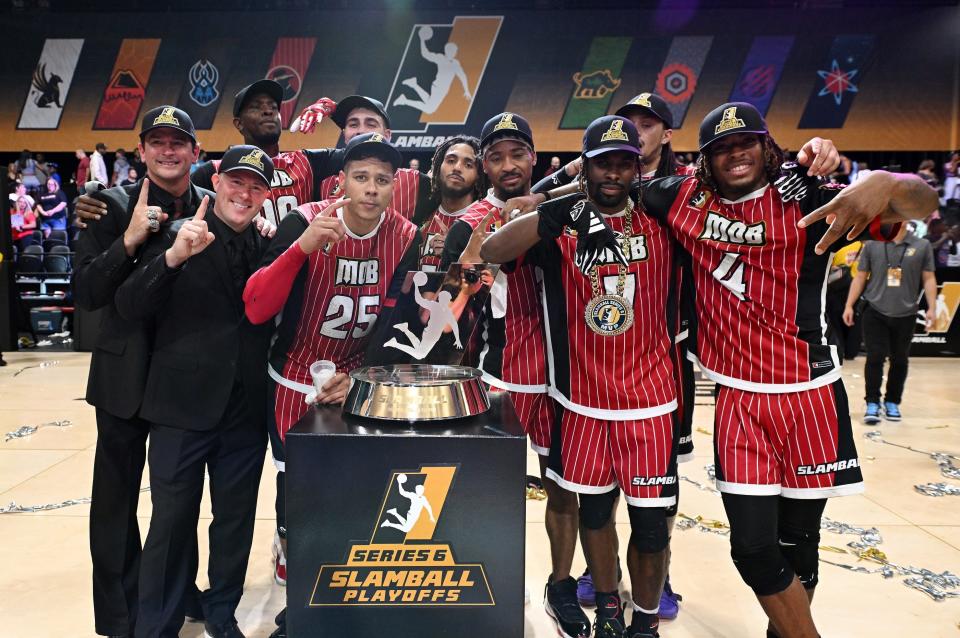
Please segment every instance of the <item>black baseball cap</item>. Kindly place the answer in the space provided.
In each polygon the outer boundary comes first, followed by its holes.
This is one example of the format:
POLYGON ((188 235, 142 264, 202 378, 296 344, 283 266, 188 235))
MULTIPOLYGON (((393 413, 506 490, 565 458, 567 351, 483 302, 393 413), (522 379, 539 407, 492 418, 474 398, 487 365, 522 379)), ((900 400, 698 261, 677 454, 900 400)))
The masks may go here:
POLYGON ((344 129, 350 113, 357 108, 365 108, 379 114, 383 118, 384 122, 385 128, 390 129, 390 120, 383 104, 379 101, 369 97, 357 95, 351 95, 338 102, 335 110, 331 117, 333 121, 339 128, 344 129))
POLYGON ((633 123, 625 117, 614 115, 608 115, 596 119, 586 128, 583 138, 583 155, 588 158, 612 151, 624 151, 635 154, 640 155, 640 144, 638 131, 633 123))
POLYGON ((724 103, 707 114, 700 125, 699 136, 699 148, 701 152, 709 145, 721 138, 732 134, 747 133, 768 134, 768 129, 763 116, 752 104, 741 102, 724 103))
POLYGON ((395 171, 402 165, 402 156, 395 146, 383 135, 379 133, 366 133, 361 135, 354 136, 346 146, 343 162, 344 166, 351 160, 373 156, 388 162, 392 165, 395 171))
POLYGON ((284 94, 284 88, 276 81, 269 79, 261 79, 243 88, 236 94, 233 109, 233 116, 238 117, 248 99, 259 94, 266 94, 275 100, 279 109, 282 103, 284 94))
POLYGON ((173 106, 163 105, 152 109, 146 112, 142 119, 140 133, 141 141, 148 131, 160 128, 171 128, 183 132, 196 142, 195 128, 191 118, 186 112, 173 106))
POLYGON ((503 139, 514 139, 525 143, 533 150, 534 146, 532 130, 527 120, 520 115, 510 112, 505 112, 494 116, 487 121, 482 128, 480 142, 481 150, 485 150, 495 141, 503 139))
POLYGON ((232 147, 225 153, 220 162, 218 172, 222 174, 234 171, 249 171, 260 177, 269 188, 273 178, 274 166, 270 157, 258 147, 250 145, 238 145, 232 147))
POLYGON ((615 114, 624 117, 628 117, 631 112, 638 110, 646 112, 661 120, 668 129, 673 129, 673 121, 672 114, 665 100, 661 97, 652 93, 641 93, 619 108, 615 114))

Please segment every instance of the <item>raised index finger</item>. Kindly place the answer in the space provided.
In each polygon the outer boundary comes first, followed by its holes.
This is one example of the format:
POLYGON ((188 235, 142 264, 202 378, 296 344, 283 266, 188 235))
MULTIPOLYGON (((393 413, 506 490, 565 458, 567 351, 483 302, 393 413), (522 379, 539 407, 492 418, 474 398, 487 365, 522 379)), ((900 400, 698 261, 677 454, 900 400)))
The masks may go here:
POLYGON ((149 190, 150 184, 149 179, 145 177, 143 180, 138 200, 138 206, 146 206, 148 201, 149 190))
POLYGON ((194 216, 194 220, 199 221, 203 221, 206 213, 209 201, 209 196, 205 195, 202 200, 200 205, 197 210, 194 216))
POLYGON ((321 212, 320 217, 328 217, 332 215, 334 211, 335 211, 351 201, 351 198, 343 198, 333 202, 329 205, 321 212))

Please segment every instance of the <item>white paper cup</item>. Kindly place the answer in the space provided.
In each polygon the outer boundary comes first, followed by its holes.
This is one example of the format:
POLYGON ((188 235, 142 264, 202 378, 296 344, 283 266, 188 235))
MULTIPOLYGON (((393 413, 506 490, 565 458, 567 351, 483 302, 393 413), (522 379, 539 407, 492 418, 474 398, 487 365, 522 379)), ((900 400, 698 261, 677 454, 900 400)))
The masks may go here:
POLYGON ((314 387, 318 395, 322 390, 323 386, 336 375, 336 366, 332 361, 326 360, 320 360, 313 363, 310 367, 310 372, 313 379, 314 387))

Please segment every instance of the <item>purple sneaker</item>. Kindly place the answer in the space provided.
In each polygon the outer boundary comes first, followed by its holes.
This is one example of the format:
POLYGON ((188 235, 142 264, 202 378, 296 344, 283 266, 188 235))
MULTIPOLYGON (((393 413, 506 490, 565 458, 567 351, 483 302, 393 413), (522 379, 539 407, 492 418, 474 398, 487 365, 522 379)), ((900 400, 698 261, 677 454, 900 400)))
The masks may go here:
POLYGON ((596 603, 595 600, 595 591, 591 574, 586 570, 584 574, 577 579, 577 597, 578 601, 582 607, 594 607, 596 603))
POLYGON ((661 620, 673 620, 678 616, 679 610, 679 603, 682 599, 682 596, 673 592, 669 579, 667 579, 661 596, 658 615, 661 620))

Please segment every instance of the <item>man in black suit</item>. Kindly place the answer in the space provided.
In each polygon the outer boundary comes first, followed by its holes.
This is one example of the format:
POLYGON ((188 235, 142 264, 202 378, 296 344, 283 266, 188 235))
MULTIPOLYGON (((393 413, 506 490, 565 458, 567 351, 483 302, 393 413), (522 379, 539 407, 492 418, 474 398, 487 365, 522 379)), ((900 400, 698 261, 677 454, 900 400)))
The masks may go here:
MULTIPOLYGON (((95 622, 97 634, 112 636, 132 636, 137 617, 138 577, 141 549, 137 510, 149 424, 139 416, 146 381, 151 337, 148 323, 121 318, 113 300, 118 288, 134 270, 146 239, 177 218, 193 216, 204 196, 213 194, 190 184, 189 170, 199 151, 191 118, 185 112, 167 105, 147 111, 142 121, 139 150, 147 166, 147 177, 132 186, 109 188, 93 195, 107 206, 102 218, 81 232, 76 247, 76 263, 72 283, 76 305, 85 310, 103 309, 100 330, 91 362, 86 399, 96 410, 98 437, 94 464, 90 526, 95 622)), ((196 600, 186 600, 185 611, 193 617, 200 616, 196 600)), ((197 559, 194 540, 190 561, 195 575, 197 559)))
POLYGON ((256 500, 266 447, 267 388, 265 366, 272 325, 253 326, 245 317, 242 296, 245 282, 268 247, 252 223, 269 191, 274 167, 265 152, 253 146, 234 146, 224 155, 214 182, 217 194, 212 216, 203 203, 193 218, 178 221, 148 242, 137 270, 121 285, 116 297, 120 314, 130 320, 154 321, 155 335, 141 414, 150 424, 149 466, 153 513, 142 559, 140 578, 140 612, 136 628, 137 638, 176 638, 184 618, 177 607, 190 576, 185 556, 197 526, 206 469, 209 473, 213 520, 210 526, 209 589, 200 594, 209 638, 243 638, 234 616, 241 597, 254 529, 256 500))

